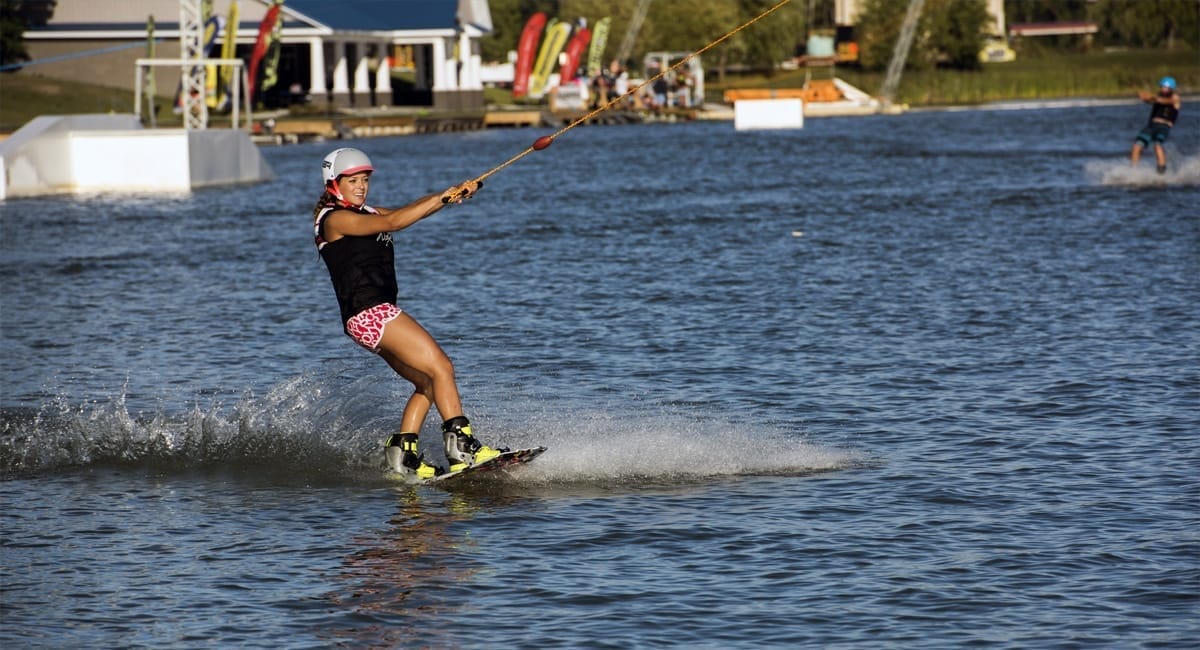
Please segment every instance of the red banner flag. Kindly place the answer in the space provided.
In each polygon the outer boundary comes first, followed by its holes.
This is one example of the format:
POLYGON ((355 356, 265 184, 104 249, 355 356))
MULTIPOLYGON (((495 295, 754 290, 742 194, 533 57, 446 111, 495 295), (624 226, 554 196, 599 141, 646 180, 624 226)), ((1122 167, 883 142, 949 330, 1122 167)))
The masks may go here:
POLYGON ((248 91, 249 101, 253 102, 256 90, 259 66, 266 53, 268 46, 268 39, 277 21, 281 20, 280 14, 283 0, 276 0, 267 11, 261 23, 256 41, 251 55, 248 73, 248 91))
POLYGON ((565 58, 560 69, 560 84, 564 84, 573 80, 576 75, 581 57, 591 38, 591 32, 586 28, 580 28, 569 42, 565 50, 565 58))
POLYGON ((524 27, 519 42, 517 59, 514 66, 513 97, 517 98, 527 94, 530 74, 540 38, 547 19, 546 13, 539 12, 531 16, 524 27))

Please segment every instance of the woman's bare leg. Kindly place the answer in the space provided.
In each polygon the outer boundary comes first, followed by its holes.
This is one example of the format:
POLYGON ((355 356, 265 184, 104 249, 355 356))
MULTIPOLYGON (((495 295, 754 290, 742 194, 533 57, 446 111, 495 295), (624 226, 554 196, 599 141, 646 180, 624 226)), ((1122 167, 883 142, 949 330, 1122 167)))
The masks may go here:
POLYGON ((398 374, 413 384, 415 389, 405 406, 399 432, 419 433, 433 402, 432 381, 430 377, 404 364, 389 352, 381 348, 380 355, 394 370, 398 374))
POLYGON ((403 312, 394 319, 386 324, 380 344, 380 354, 396 372, 414 384, 416 391, 406 406, 401 431, 418 432, 431 403, 436 406, 443 420, 462 415, 461 399, 456 384, 453 363, 429 333, 411 317, 403 312))

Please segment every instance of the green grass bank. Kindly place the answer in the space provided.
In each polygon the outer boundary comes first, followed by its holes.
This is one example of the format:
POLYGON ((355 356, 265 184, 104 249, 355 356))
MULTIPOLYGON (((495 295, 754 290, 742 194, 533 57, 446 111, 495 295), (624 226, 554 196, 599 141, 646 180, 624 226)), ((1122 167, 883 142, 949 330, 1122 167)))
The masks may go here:
MULTIPOLYGON (((979 71, 935 70, 905 70, 895 98, 898 103, 914 106, 962 105, 1018 100, 1033 100, 1088 97, 1096 98, 1133 96, 1136 89, 1154 91, 1160 78, 1168 74, 1175 77, 1183 94, 1200 92, 1200 54, 1194 52, 1118 51, 1114 52, 1070 53, 1044 52, 1019 58, 1012 62, 987 64, 979 71)), ((729 77, 722 83, 707 79, 709 100, 718 99, 725 88, 787 88, 803 86, 806 70, 779 72, 771 77, 729 77)), ((839 66, 834 69, 836 76, 869 93, 878 94, 884 78, 883 72, 866 72, 850 66, 839 66)), ((829 75, 827 70, 813 70, 813 79, 829 75)))

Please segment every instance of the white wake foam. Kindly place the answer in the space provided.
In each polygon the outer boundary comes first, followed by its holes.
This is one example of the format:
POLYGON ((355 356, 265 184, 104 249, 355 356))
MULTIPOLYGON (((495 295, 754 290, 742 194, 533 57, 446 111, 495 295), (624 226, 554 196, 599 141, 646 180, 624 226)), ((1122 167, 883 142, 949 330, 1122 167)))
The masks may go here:
POLYGON ((1168 159, 1167 170, 1162 175, 1156 171, 1153 153, 1147 151, 1138 167, 1131 166, 1127 158, 1118 161, 1108 160, 1095 160, 1087 162, 1085 169, 1090 180, 1100 185, 1111 186, 1154 187, 1200 185, 1200 156, 1181 157, 1176 160, 1168 159))
POLYGON ((648 415, 626 412, 618 414, 603 412, 563 413, 560 417, 529 418, 520 436, 504 436, 504 426, 498 427, 498 443, 516 447, 543 445, 549 450, 522 472, 523 478, 536 481, 605 482, 636 478, 664 480, 743 475, 798 475, 848 467, 862 461, 862 454, 808 442, 797 432, 784 432, 747 423, 698 418, 689 412, 648 415))
MULTIPOLYGON (((231 407, 195 405, 189 412, 130 414, 122 392, 109 401, 74 404, 62 397, 33 412, 0 414, 0 475, 14 475, 108 462, 181 469, 250 465, 301 468, 314 472, 362 478, 377 476, 385 467, 382 440, 396 427, 404 403, 395 383, 347 372, 305 374, 282 382, 262 396, 247 396, 231 407)), ((510 396, 490 402, 492 409, 473 418, 477 434, 489 445, 515 448, 546 446, 549 451, 525 469, 522 481, 619 483, 628 479, 664 481, 739 475, 797 475, 849 467, 862 462, 863 454, 805 441, 800 431, 784 430, 684 407, 624 401, 584 406, 552 397, 510 396)), ((421 448, 435 462, 442 463, 436 412, 431 414, 421 436, 421 448)))

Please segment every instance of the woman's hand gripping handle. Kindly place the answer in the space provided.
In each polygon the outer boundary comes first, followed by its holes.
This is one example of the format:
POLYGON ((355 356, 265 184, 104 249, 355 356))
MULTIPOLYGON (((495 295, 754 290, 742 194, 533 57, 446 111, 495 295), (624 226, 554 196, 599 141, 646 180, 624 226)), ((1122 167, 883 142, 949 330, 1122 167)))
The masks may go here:
POLYGON ((452 203, 459 204, 464 200, 473 197, 482 187, 484 183, 480 180, 470 180, 448 189, 441 195, 441 203, 446 204, 452 203))

